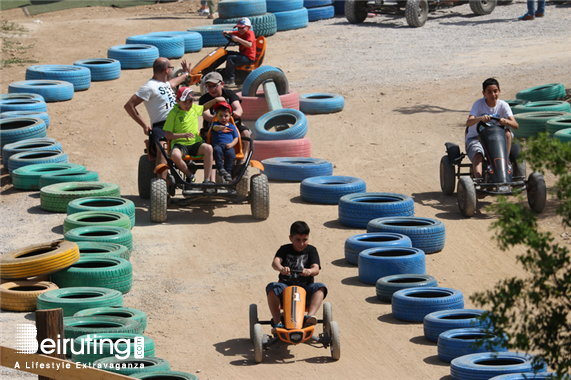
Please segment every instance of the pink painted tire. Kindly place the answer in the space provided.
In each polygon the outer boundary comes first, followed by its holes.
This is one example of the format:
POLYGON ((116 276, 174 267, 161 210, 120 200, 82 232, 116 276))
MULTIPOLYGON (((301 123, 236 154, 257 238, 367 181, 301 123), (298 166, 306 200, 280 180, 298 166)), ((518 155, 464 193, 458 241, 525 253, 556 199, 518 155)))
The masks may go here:
POLYGON ((254 140, 254 150, 252 159, 260 161, 270 158, 283 157, 311 157, 311 144, 309 138, 300 138, 302 139, 282 140, 254 140))
MULTIPOLYGON (((242 100, 241 105, 243 109, 243 114, 241 119, 247 121, 255 121, 263 115, 269 112, 269 109, 265 97, 263 96, 263 90, 257 90, 257 96, 255 97, 242 96, 241 92, 238 93, 242 100)), ((282 108, 293 109, 299 110, 299 94, 295 91, 290 91, 284 95, 280 95, 280 100, 282 104, 282 108)))

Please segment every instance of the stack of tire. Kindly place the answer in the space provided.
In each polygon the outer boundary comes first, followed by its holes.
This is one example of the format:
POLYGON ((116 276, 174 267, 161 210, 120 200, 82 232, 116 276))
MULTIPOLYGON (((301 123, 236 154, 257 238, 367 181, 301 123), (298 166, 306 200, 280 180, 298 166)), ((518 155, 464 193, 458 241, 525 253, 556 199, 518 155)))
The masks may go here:
POLYGON ((309 22, 332 18, 335 16, 335 7, 333 6, 334 0, 304 0, 304 7, 307 8, 308 14, 308 18, 309 22))
MULTIPOLYGON (((126 39, 126 45, 143 46, 148 45, 156 47, 158 51, 158 57, 154 58, 163 57, 169 59, 177 59, 183 57, 185 52, 185 40, 182 35, 161 34, 157 35, 150 35, 139 35, 131 36, 126 39)), ((143 52, 145 49, 141 49, 143 52)))
POLYGON ((179 36, 183 38, 184 42, 184 53, 191 53, 200 51, 202 49, 203 45, 202 35, 200 33, 185 31, 165 31, 163 32, 156 32, 148 33, 147 36, 179 36))
POLYGON ((307 26, 309 21, 307 8, 304 7, 304 0, 267 0, 267 11, 273 13, 276 19, 277 31, 284 31, 302 28, 307 26))
POLYGON ((515 137, 522 138, 537 136, 539 133, 546 132, 547 126, 547 122, 552 119, 564 116, 571 116, 571 107, 568 102, 562 100, 565 96, 565 89, 562 83, 553 83, 529 88, 519 92, 516 95, 516 99, 523 102, 512 107, 515 118, 519 125, 518 129, 513 130, 515 137))
MULTIPOLYGON (((252 29, 256 37, 262 36, 267 37, 276 34, 277 28, 276 16, 272 13, 268 13, 266 4, 266 0, 225 0, 218 3, 218 9, 219 17, 213 21, 213 25, 224 25, 227 30, 231 30, 242 17, 248 17, 252 24, 252 29)), ((227 44, 225 40, 224 45, 227 44)))

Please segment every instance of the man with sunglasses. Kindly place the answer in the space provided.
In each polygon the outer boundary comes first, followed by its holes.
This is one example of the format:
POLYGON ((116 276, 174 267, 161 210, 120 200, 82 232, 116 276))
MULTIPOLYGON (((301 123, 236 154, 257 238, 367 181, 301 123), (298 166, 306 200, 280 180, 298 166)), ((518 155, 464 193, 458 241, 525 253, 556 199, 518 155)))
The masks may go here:
MULTIPOLYGON (((243 137, 250 137, 250 131, 246 126, 242 125, 241 117, 243 113, 243 110, 241 106, 241 98, 232 90, 224 88, 225 83, 221 74, 214 71, 205 75, 202 80, 208 93, 201 96, 199 100, 199 105, 203 105, 208 102, 217 97, 223 97, 228 104, 232 107, 232 116, 239 133, 243 137)), ((215 114, 210 109, 204 110, 203 117, 203 129, 201 130, 201 134, 205 140, 206 136, 210 124, 214 119, 215 114)), ((242 149, 245 155, 246 155, 249 149, 249 142, 243 140, 242 145, 242 149)))
MULTIPOLYGON (((160 57, 155 60, 153 66, 153 77, 142 86, 129 100, 124 106, 127 113, 142 127, 145 134, 150 136, 149 147, 150 153, 156 156, 155 164, 167 163, 165 159, 156 145, 162 142, 164 148, 166 149, 165 133, 163 127, 169 112, 176 103, 175 94, 173 90, 184 81, 190 72, 190 65, 184 60, 180 63, 184 74, 169 80, 173 72, 174 68, 168 59, 160 57), (136 109, 143 101, 150 119, 150 124, 145 121, 136 109)), ((159 176, 166 180, 167 171, 163 171, 159 176)))

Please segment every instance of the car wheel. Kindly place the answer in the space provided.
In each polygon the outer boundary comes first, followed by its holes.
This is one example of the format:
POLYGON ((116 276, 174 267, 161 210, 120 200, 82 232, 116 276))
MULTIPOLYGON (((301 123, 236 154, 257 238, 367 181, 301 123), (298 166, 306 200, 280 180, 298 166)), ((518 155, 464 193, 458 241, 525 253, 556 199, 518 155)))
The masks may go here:
POLYGON ((407 0, 405 11, 406 20, 409 26, 414 27, 422 27, 426 23, 428 14, 428 0, 407 0))
POLYGON ((476 207, 476 194, 475 187, 473 181, 470 177, 466 176, 461 176, 458 182, 457 192, 458 206, 462 215, 466 217, 470 217, 474 214, 476 207))
POLYGON ((165 180, 161 178, 153 178, 151 182, 150 197, 150 209, 149 207, 151 221, 157 223, 161 223, 165 221, 167 217, 167 205, 168 199, 167 188, 167 184, 165 180))
POLYGON ((546 203, 546 187, 545 183, 544 178, 539 172, 534 172, 530 174, 528 181, 527 190, 528 202, 530 207, 533 211, 537 213, 541 213, 545 207, 546 203))
POLYGON ((442 192, 446 195, 452 195, 456 186, 456 179, 454 170, 454 166, 450 162, 449 156, 445 155, 447 156, 443 156, 440 162, 440 184, 442 192))

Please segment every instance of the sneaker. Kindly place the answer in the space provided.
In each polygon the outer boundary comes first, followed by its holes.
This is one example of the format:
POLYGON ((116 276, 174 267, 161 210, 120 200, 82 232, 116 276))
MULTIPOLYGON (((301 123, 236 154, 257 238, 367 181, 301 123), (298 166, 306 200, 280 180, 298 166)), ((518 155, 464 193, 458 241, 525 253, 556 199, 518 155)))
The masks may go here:
POLYGON ((544 17, 544 13, 536 11, 535 13, 535 17, 544 17))
POLYGON ((216 13, 208 15, 208 19, 214 19, 218 17, 218 13, 216 13))
MULTIPOLYGON (((185 179, 186 182, 190 183, 194 183, 196 180, 195 176, 192 173, 190 176, 186 176, 185 179)), ((185 190, 190 190, 193 188, 188 185, 185 184, 184 189, 185 190)))
POLYGON ((277 329, 280 328, 284 329, 286 327, 280 322, 278 323, 272 327, 271 334, 274 335, 277 333, 277 329))
POLYGON ((318 324, 317 323, 317 317, 314 315, 310 315, 312 316, 305 316, 305 318, 304 325, 309 326, 318 324))
POLYGON ((198 16, 208 16, 210 13, 208 9, 205 10, 201 9, 198 14, 200 15, 198 16))
POLYGON ((220 177, 226 182, 231 182, 232 178, 230 174, 224 169, 220 169, 219 172, 220 177))
POLYGON ((524 15, 519 17, 519 20, 533 20, 535 19, 534 15, 531 15, 527 13, 524 15))
MULTIPOLYGON (((206 194, 214 194, 216 193, 216 189, 215 188, 211 186, 208 186, 204 188, 203 192, 206 194)), ((210 185, 211 185, 214 183, 208 179, 207 179, 203 181, 203 184, 210 185)))

